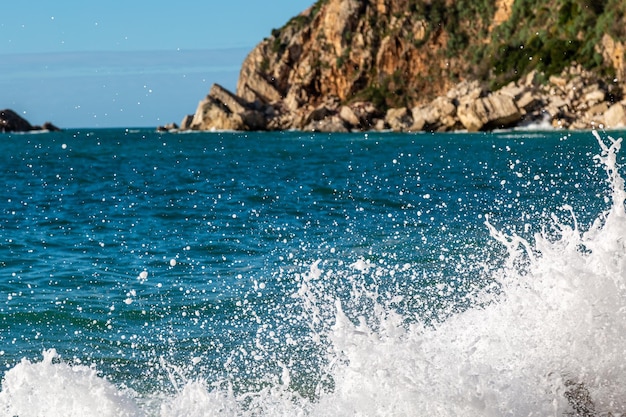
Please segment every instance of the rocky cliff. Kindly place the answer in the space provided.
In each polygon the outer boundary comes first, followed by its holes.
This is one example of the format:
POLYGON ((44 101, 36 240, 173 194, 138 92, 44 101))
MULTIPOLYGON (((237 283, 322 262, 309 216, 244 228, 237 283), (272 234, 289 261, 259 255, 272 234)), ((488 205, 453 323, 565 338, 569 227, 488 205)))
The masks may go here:
POLYGON ((624 52, 626 3, 617 0, 319 0, 313 6, 272 33, 252 50, 242 65, 236 95, 215 85, 194 114, 182 121, 182 129, 222 129, 241 130, 292 129, 337 131, 377 129, 412 130, 481 130, 505 127, 542 120, 565 128, 587 128, 597 124, 617 126, 626 122, 618 117, 626 107, 622 101, 626 70, 624 52))

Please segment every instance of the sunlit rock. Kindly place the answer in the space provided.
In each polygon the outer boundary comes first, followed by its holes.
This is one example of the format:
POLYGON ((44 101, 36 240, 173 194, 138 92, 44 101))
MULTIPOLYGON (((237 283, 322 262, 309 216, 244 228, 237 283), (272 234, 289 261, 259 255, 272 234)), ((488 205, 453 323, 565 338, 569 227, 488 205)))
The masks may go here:
POLYGON ((244 100, 217 84, 214 83, 209 94, 204 100, 200 102, 191 122, 191 129, 198 130, 261 130, 265 129, 266 121, 265 117, 259 110, 255 109, 253 103, 246 103, 244 100))
POLYGON ((502 94, 493 94, 487 97, 480 98, 459 107, 458 112, 459 119, 465 128, 469 131, 477 131, 489 128, 504 128, 513 125, 521 120, 522 116, 512 97, 502 94))
POLYGON ((396 131, 408 131, 413 124, 413 119, 411 114, 408 109, 403 107, 404 108, 393 108, 388 110, 385 117, 385 122, 391 130, 396 131))
POLYGON ((613 105, 605 112, 604 117, 606 127, 613 128, 617 128, 626 126, 626 110, 622 101, 613 105))

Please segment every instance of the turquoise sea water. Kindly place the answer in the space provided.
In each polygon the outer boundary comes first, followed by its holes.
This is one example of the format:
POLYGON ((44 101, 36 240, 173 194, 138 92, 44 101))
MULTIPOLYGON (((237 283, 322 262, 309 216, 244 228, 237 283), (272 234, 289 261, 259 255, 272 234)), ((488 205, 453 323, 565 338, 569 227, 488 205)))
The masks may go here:
POLYGON ((117 129, 0 136, 0 167, 3 179, 0 207, 0 414, 9 416, 382 415, 563 415, 574 407, 567 395, 573 383, 585 385, 599 411, 624 412, 625 346, 626 228, 621 178, 624 154, 616 153, 606 132, 600 142, 589 132, 510 132, 470 134, 399 134, 215 133, 165 134, 117 129))

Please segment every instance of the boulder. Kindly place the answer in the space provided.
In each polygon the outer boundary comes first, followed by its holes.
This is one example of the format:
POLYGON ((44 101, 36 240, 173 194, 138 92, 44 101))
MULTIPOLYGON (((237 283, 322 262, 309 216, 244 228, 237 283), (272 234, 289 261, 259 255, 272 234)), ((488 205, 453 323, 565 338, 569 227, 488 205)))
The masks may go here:
POLYGON ((410 129, 412 131, 419 131, 427 129, 434 131, 445 131, 450 130, 457 124, 458 120, 456 117, 457 108, 453 99, 444 96, 433 99, 428 105, 414 107, 411 112, 412 114, 413 123, 410 129))
POLYGON ((516 85, 514 82, 511 83, 501 88, 498 92, 505 95, 512 97, 513 99, 517 99, 523 95, 527 90, 525 87, 516 85))
POLYGON ((483 98, 479 98, 473 101, 460 105, 457 110, 457 114, 460 121, 467 130, 471 132, 485 129, 504 128, 512 126, 521 121, 522 115, 513 98, 507 95, 495 93, 483 98))
MULTIPOLYGON (((204 100, 200 102, 191 122, 189 128, 196 130, 237 130, 241 131, 256 130, 262 130, 266 128, 267 121, 263 112, 255 108, 254 103, 248 103, 243 100, 218 84, 214 84, 211 89, 208 96, 204 100)), ((189 121, 185 120, 183 125, 188 127, 189 121)))
POLYGON ((476 105, 473 103, 477 103, 479 100, 474 101, 476 102, 471 102, 465 103, 459 106, 457 110, 457 115, 462 125, 470 132, 474 132, 478 131, 482 129, 485 123, 484 122, 475 109, 476 105))
POLYGON ((570 103, 568 103, 567 99, 560 95, 554 95, 549 98, 549 106, 554 107, 559 109, 567 107, 570 107, 570 103))
POLYGON ((549 77, 549 82, 554 85, 562 89, 567 85, 567 80, 563 77, 561 76, 553 75, 549 77))
POLYGON ((589 109, 587 112, 588 115, 593 116, 605 114, 608 109, 609 109, 609 104, 604 101, 591 107, 589 109))
POLYGON ((593 90, 586 93, 583 98, 584 102, 586 102, 589 107, 593 106, 599 103, 604 101, 606 96, 605 92, 598 88, 597 89, 593 89, 593 90))
MULTIPOLYGON (((305 125, 309 125, 311 122, 320 121, 334 114, 333 110, 329 108, 324 105, 321 105, 311 111, 308 115, 305 120, 305 125)), ((309 130, 308 128, 304 130, 309 130)))
POLYGON ((351 130, 371 130, 376 123, 376 120, 384 116, 384 113, 380 112, 371 102, 355 102, 339 107, 338 112, 339 117, 343 120, 345 125, 351 130))
POLYGON ((458 84, 453 88, 449 90, 446 96, 450 99, 456 102, 464 104, 468 102, 473 101, 479 98, 484 96, 485 92, 484 88, 479 81, 473 80, 475 81, 463 81, 458 84))
POLYGON ((179 127, 176 123, 171 122, 173 123, 168 123, 164 125, 160 126, 157 127, 157 131, 160 132, 171 132, 176 131, 180 128, 179 127))
POLYGON ((516 103, 517 107, 522 110, 526 112, 531 112, 535 110, 540 106, 542 102, 540 98, 536 94, 529 90, 526 90, 517 98, 516 103))
POLYGON ((360 120, 361 128, 366 130, 374 127, 378 119, 384 118, 385 113, 375 107, 373 103, 369 102, 355 102, 350 105, 350 109, 354 112, 359 119, 360 120))
POLYGON ((374 130, 379 131, 383 131, 387 129, 388 127, 385 122, 384 119, 378 119, 374 125, 374 130))
POLYGON ((232 112, 222 103, 210 96, 207 96, 204 100, 200 102, 193 118, 192 127, 193 130, 242 130, 244 126, 241 118, 237 117, 237 114, 232 112))
POLYGON ((398 132, 405 131, 409 130, 413 123, 413 119, 411 114, 406 107, 401 108, 392 108, 387 111, 384 121, 389 126, 391 130, 398 132))
POLYGON ((617 128, 626 126, 626 110, 622 101, 613 105, 605 112, 604 117, 605 124, 607 128, 617 128))
POLYGON ((415 107, 411 110, 413 122, 409 130, 415 132, 425 130, 427 127, 427 121, 431 116, 431 108, 427 105, 419 106, 415 107))
POLYGON ((339 117, 347 124, 353 128, 359 128, 361 125, 361 121, 354 111, 348 106, 343 105, 340 109, 339 113, 339 117))
POLYGON ((304 129, 305 131, 324 132, 336 132, 345 133, 350 131, 346 126, 344 120, 340 116, 335 114, 321 119, 311 121, 304 129))

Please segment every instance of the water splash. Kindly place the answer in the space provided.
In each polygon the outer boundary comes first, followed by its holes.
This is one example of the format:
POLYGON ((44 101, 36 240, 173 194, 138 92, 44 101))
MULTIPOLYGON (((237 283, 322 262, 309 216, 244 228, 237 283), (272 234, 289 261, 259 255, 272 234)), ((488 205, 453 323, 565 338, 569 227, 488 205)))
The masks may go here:
POLYGON ((597 158, 605 167, 613 201, 609 210, 601 215, 587 232, 579 230, 573 208, 569 208, 572 218, 571 225, 561 223, 555 218, 551 229, 535 235, 533 243, 517 235, 505 235, 486 222, 491 236, 505 246, 508 254, 505 265, 490 277, 500 288, 496 296, 478 301, 478 305, 433 326, 418 323, 406 327, 393 312, 383 309, 378 328, 374 330, 362 320, 356 322, 346 317, 339 303, 331 337, 333 356, 341 359, 333 371, 334 390, 322 396, 316 405, 314 415, 426 415, 473 416, 590 415, 626 413, 626 373, 624 367, 626 339, 626 216, 624 208, 624 186, 615 160, 622 140, 612 140, 608 147, 594 131, 602 152, 597 158))
POLYGON ((43 361, 34 363, 24 359, 7 373, 3 380, 0 395, 0 414, 7 416, 18 416, 22 417, 35 416, 91 416, 112 417, 117 416, 140 417, 144 415, 133 401, 134 394, 129 390, 120 389, 101 377, 94 368, 78 365, 71 366, 61 361, 56 351, 52 349, 43 352, 43 361))
POLYGON ((618 415, 626 412, 626 327, 626 222, 624 182, 619 174, 616 157, 622 141, 608 138, 609 145, 594 131, 602 152, 595 159, 604 166, 612 200, 608 210, 600 214, 588 230, 579 229, 575 207, 566 207, 570 219, 554 218, 551 224, 531 239, 500 231, 487 220, 486 226, 493 239, 507 249, 503 265, 476 267, 478 287, 466 293, 462 308, 457 297, 448 296, 458 290, 452 283, 435 283, 432 293, 412 295, 394 293, 383 281, 397 274, 416 281, 422 278, 415 265, 386 265, 363 259, 333 268, 321 261, 312 263, 304 273, 292 273, 300 288, 294 294, 300 305, 300 314, 292 320, 302 320, 308 330, 304 337, 288 337, 288 346, 320 355, 309 362, 316 366, 313 392, 304 396, 298 384, 298 354, 290 362, 269 352, 273 347, 264 342, 262 328, 257 334, 256 349, 263 354, 249 365, 274 369, 256 389, 237 390, 228 379, 212 383, 196 378, 189 379, 177 366, 161 362, 171 386, 158 393, 141 395, 111 384, 93 368, 61 362, 54 351, 46 351, 42 362, 23 361, 5 374, 0 395, 0 410, 4 415, 35 416, 193 416, 477 416, 618 415))

